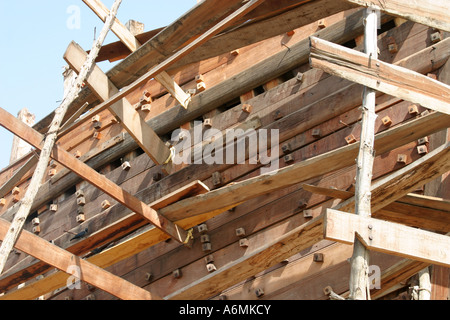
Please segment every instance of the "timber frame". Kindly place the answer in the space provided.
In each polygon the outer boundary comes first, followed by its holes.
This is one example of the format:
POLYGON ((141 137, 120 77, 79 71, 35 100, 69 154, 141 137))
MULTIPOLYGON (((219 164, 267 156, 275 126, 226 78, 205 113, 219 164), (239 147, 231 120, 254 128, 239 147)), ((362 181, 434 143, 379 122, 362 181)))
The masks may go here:
MULTIPOLYGON (((110 28, 120 41, 102 46, 95 61, 121 61, 107 73, 94 64, 60 124, 56 143, 51 149, 46 176, 30 205, 31 210, 0 275, 0 300, 108 300, 112 299, 159 300, 293 300, 353 298, 349 262, 355 242, 361 243, 370 255, 370 264, 381 272, 366 278, 379 284, 368 288, 370 299, 416 298, 409 288, 424 286, 424 273, 430 280, 430 299, 443 300, 450 298, 450 185, 449 181, 450 163, 450 17, 444 1, 423 1, 411 7, 406 0, 367 1, 351 0, 203 0, 168 27, 135 35, 116 18, 110 28), (359 215, 355 202, 361 182, 355 180, 360 164, 355 165, 366 124, 361 110, 365 88, 372 90, 376 100, 371 171, 366 192, 370 199, 368 215, 359 215), (255 139, 263 139, 262 132, 278 132, 265 137, 269 151, 263 156, 261 144, 254 155, 250 144, 244 144, 245 163, 207 162, 227 152, 229 146, 207 137, 201 141, 187 139, 207 133, 213 128, 215 137, 232 129, 257 133, 255 139), (363 53, 366 5, 377 11, 380 25, 377 35, 378 55, 363 53), (192 142, 185 151, 192 151, 188 164, 174 161, 180 146, 192 142), (200 153, 203 161, 195 161, 200 153)), ((0 171, 0 240, 5 239, 34 173, 54 112, 30 128, 0 107, 0 125, 28 143, 35 149, 0 171)), ((90 52, 71 41, 63 57, 74 74, 81 73, 90 52)), ((111 12, 98 0, 82 0, 102 21, 111 21, 111 12)), ((231 140, 231 147, 239 151, 239 139, 231 140)))

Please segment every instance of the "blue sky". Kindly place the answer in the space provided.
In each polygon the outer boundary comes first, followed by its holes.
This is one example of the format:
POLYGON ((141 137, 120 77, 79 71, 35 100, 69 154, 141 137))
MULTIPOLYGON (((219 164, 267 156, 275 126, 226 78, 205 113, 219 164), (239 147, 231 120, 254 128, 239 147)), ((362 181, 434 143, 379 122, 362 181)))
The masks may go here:
MULTIPOLYGON (((65 62, 62 57, 69 43, 74 40, 87 50, 91 48, 94 40, 94 27, 98 34, 103 26, 102 21, 80 0, 43 0, 39 1, 27 0, 18 1, 0 0, 0 38, 2 42, 0 52, 0 107, 6 110, 15 116, 24 107, 36 115, 36 123, 58 107, 63 94, 63 80, 62 73, 65 62), (74 8, 79 10, 79 20, 76 12, 74 8)), ((145 23, 145 31, 163 27, 173 22, 196 4, 197 0, 123 0, 118 15, 119 20, 125 24, 128 20, 133 19, 145 23)), ((8 166, 13 135, 0 126, 0 170, 8 166)), ((104 44, 119 41, 111 31, 104 44)), ((98 64, 106 72, 113 66, 107 62, 98 64)), ((102 0, 106 7, 110 8, 115 0, 102 0)))

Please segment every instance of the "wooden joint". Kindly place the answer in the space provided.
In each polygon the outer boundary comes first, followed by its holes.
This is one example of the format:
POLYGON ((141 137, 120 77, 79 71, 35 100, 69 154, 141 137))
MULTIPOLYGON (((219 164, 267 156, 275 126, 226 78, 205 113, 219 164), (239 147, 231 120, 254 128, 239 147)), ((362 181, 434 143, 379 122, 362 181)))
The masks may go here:
POLYGON ((212 120, 209 118, 208 118, 204 120, 204 126, 208 127, 212 127, 212 120))
POLYGON ((182 273, 181 269, 178 269, 174 270, 172 274, 175 279, 180 279, 182 277, 182 273))
POLYGON ((324 262, 324 254, 322 253, 315 253, 313 257, 313 261, 316 262, 324 262))
POLYGON ((208 232, 208 228, 206 224, 201 224, 197 226, 197 229, 200 234, 204 234, 208 232))
POLYGON ((76 218, 76 222, 79 223, 84 223, 86 220, 85 214, 81 213, 82 214, 78 214, 76 218))
POLYGON ((35 234, 39 234, 41 231, 41 229, 39 225, 37 225, 32 228, 32 232, 35 234))
POLYGON ((313 211, 310 209, 306 209, 308 210, 304 210, 303 213, 304 218, 313 218, 313 211))
POLYGON ((214 172, 212 175, 212 182, 215 187, 220 186, 222 183, 222 177, 220 172, 214 172))
POLYGON ((201 235, 200 239, 201 243, 209 243, 210 241, 210 236, 208 234, 205 234, 201 235))
POLYGON ((236 57, 237 56, 240 54, 240 50, 238 49, 234 50, 230 52, 231 55, 236 57))
POLYGON ((96 296, 93 294, 91 294, 87 296, 86 299, 86 300, 91 301, 92 301, 96 300, 96 296))
POLYGON ((129 170, 131 169, 131 165, 130 162, 126 161, 121 165, 123 171, 129 170))
POLYGON ((202 251, 204 252, 208 252, 212 251, 212 247, 211 243, 207 242, 208 243, 203 243, 202 246, 202 251))
POLYGON ((286 34, 288 37, 292 37, 295 33, 295 30, 291 30, 291 31, 286 32, 286 34))
POLYGON ((84 190, 82 189, 78 189, 80 190, 77 190, 75 194, 76 196, 76 198, 80 198, 85 196, 84 190))
POLYGON ((57 170, 55 169, 50 169, 48 173, 49 176, 52 177, 56 175, 57 174, 57 170))
POLYGON ((399 163, 406 164, 407 162, 407 155, 405 154, 398 154, 397 157, 397 162, 399 163))
POLYGON ((206 265, 207 271, 210 273, 217 271, 217 270, 216 266, 212 263, 210 263, 206 265))
POLYGON ((274 112, 274 120, 276 121, 281 119, 285 116, 284 115, 280 110, 278 110, 274 112))
POLYGON ((99 130, 102 128, 102 123, 99 121, 97 121, 93 123, 93 125, 94 129, 99 130))
POLYGON ((243 248, 247 248, 249 245, 249 240, 246 238, 242 238, 244 239, 240 239, 239 242, 239 246, 243 248))
POLYGON ((419 155, 423 155, 428 153, 428 149, 426 145, 421 145, 417 147, 417 150, 419 155))
POLYGON ((49 208, 51 212, 57 212, 58 210, 58 204, 50 204, 50 208, 49 208))
POLYGON ((290 163, 294 162, 295 159, 294 158, 293 154, 288 154, 284 156, 284 162, 286 163, 290 163))
POLYGON ((77 205, 82 206, 84 206, 86 204, 86 200, 85 197, 81 197, 77 198, 77 205))
POLYGON ((304 74, 299 72, 298 74, 297 72, 296 79, 297 81, 301 83, 304 81, 304 74))
POLYGON ((78 159, 81 158, 82 155, 80 151, 77 150, 74 154, 74 157, 78 159))
POLYGON ((316 138, 320 138, 321 136, 321 129, 319 128, 317 128, 313 130, 312 133, 312 137, 316 138))
POLYGON ((348 136, 344 139, 346 140, 347 144, 351 144, 357 142, 357 141, 356 137, 352 134, 348 136))
POLYGON ((6 199, 5 198, 1 198, 0 201, 0 206, 2 206, 2 207, 6 205, 6 199))
POLYGON ((326 23, 325 19, 322 19, 318 21, 318 27, 321 29, 327 28, 325 27, 327 26, 326 23))
POLYGON ((263 289, 261 288, 257 288, 255 291, 255 295, 259 298, 262 298, 260 297, 264 296, 265 293, 263 289))
POLYGON ((19 195, 21 191, 22 190, 18 187, 14 187, 12 191, 12 195, 19 195))
POLYGON ((242 107, 243 112, 247 113, 251 113, 253 108, 253 106, 249 104, 243 104, 242 107))
POLYGON ((93 136, 94 139, 99 140, 102 138, 102 133, 100 132, 95 132, 93 136))
POLYGON ((423 145, 429 143, 429 141, 428 137, 424 137, 419 139, 418 140, 418 145, 423 145))
POLYGON ((382 118, 382 122, 384 126, 390 126, 392 123, 392 121, 390 117, 389 116, 385 116, 387 117, 382 118))
POLYGON ((146 273, 145 277, 146 281, 151 281, 153 277, 153 274, 151 273, 146 273))
POLYGON ((96 115, 92 117, 91 120, 92 123, 100 122, 101 118, 100 119, 100 115, 96 115))
POLYGON ((33 219, 32 220, 32 225, 35 226, 40 225, 40 219, 39 218, 35 218, 33 219))
POLYGON ((236 229, 236 236, 239 237, 244 237, 246 236, 246 232, 245 229, 241 227, 241 228, 236 229))
POLYGON ((206 264, 209 264, 214 262, 214 258, 212 254, 207 256, 206 255, 205 260, 204 258, 206 264))
POLYGON ((408 108, 408 113, 412 115, 417 115, 419 112, 418 106, 414 104, 412 106, 411 104, 408 108))
POLYGON ((201 82, 197 83, 197 91, 200 92, 204 92, 206 89, 206 84, 204 82, 201 82))
POLYGON ((202 75, 197 75, 195 78, 196 83, 200 83, 204 82, 204 76, 202 75))
POLYGON ((441 33, 439 32, 435 32, 430 35, 430 39, 433 44, 440 42, 442 40, 441 33))
POLYGON ((102 209, 106 210, 107 209, 111 207, 111 205, 109 201, 108 200, 104 200, 101 204, 102 209))

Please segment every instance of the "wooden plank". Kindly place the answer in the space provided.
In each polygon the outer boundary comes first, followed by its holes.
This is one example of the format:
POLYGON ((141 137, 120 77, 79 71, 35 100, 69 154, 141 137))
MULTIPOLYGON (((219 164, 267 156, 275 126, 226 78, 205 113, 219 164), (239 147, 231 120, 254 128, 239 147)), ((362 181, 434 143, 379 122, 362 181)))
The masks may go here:
MULTIPOLYGON (((70 272, 72 267, 78 267, 80 272, 78 273, 79 279, 88 283, 100 289, 104 290, 117 297, 124 300, 142 300, 159 299, 159 297, 151 294, 151 293, 124 280, 66 251, 27 231, 23 230, 20 235, 15 244, 16 248, 46 262, 64 272, 70 272)), ((0 237, 3 241, 10 225, 7 221, 0 219, 0 237)))
POLYGON ((323 239, 323 215, 300 226, 293 228, 276 239, 269 241, 264 245, 255 249, 207 276, 197 280, 165 297, 165 299, 173 300, 196 299, 206 299, 229 287, 254 275, 254 274, 264 270, 290 257, 294 254, 313 245, 323 239), (216 284, 211 287, 211 283, 216 284))
POLYGON ((0 187, 0 198, 2 198, 14 188, 18 184, 25 174, 31 170, 37 163, 38 161, 38 157, 36 154, 32 154, 29 160, 22 166, 16 171, 14 173, 12 177, 0 187))
MULTIPOLYGON (((184 200, 160 210, 161 214, 165 215, 169 214, 177 219, 189 217, 204 213, 204 212, 225 207, 229 205, 247 200, 265 193, 292 185, 354 164, 354 160, 357 156, 358 148, 358 144, 352 144, 278 170, 276 173, 263 175, 209 192, 208 194, 195 197, 191 199, 184 200)), ((385 131, 376 135, 375 146, 377 153, 382 154, 397 147, 401 146, 415 139, 414 137, 427 136, 420 133, 430 128, 431 123, 426 124, 423 120, 429 117, 434 117, 433 125, 437 125, 445 127, 448 125, 448 116, 444 117, 436 113, 434 113, 399 126, 385 131)))
POLYGON ((345 0, 345 2, 356 4, 362 6, 371 6, 388 14, 406 19, 438 29, 450 32, 450 16, 448 13, 448 2, 444 0, 423 0, 419 1, 397 0, 390 0, 381 2, 377 1, 355 0, 345 0))
MULTIPOLYGON (((107 194, 112 197, 120 203, 136 213, 140 214, 147 219, 158 228, 165 232, 179 242, 184 243, 187 238, 187 232, 177 226, 144 203, 112 182, 108 179, 77 159, 57 145, 55 145, 51 156, 55 160, 107 194)), ((21 123, 6 111, 0 108, 0 125, 23 139, 38 149, 41 148, 42 135, 37 132, 33 129, 21 123)))
MULTIPOLYGON (((190 98, 166 72, 162 71, 159 75, 155 75, 155 79, 163 85, 184 108, 187 108, 190 98)), ((135 52, 141 45, 141 44, 133 34, 116 18, 114 23, 112 27, 112 31, 117 35, 121 42, 122 42, 128 47, 131 52, 135 52)), ((108 8, 99 0, 83 0, 83 2, 89 6, 97 15, 102 21, 108 16, 109 12, 108 8)))
POLYGON ((359 52, 329 42, 315 37, 311 37, 311 66, 315 68, 319 68, 329 73, 366 86, 378 91, 415 103, 420 104, 424 107, 444 113, 450 114, 450 86, 405 68, 389 64, 359 52))
MULTIPOLYGON (((159 137, 142 118, 128 101, 125 98, 110 106, 109 109, 131 136, 135 139, 138 144, 156 164, 163 165, 170 155, 170 150, 159 137)), ((96 64, 86 81, 96 95, 104 102, 119 91, 98 66, 96 64)), ((71 42, 64 55, 65 60, 75 72, 79 72, 86 55, 85 51, 77 43, 71 42)))
POLYGON ((324 235, 325 239, 341 242, 347 244, 353 244, 355 240, 355 235, 361 240, 368 249, 381 252, 392 254, 411 259, 444 266, 450 267, 450 238, 446 235, 441 235, 431 232, 409 227, 399 224, 371 218, 363 217, 331 209, 328 209, 325 216, 324 231, 324 235))
MULTIPOLYGON (((158 229, 153 228, 121 244, 100 253, 85 260, 103 269, 108 267, 126 258, 134 255, 148 247, 160 242, 167 238, 158 229)), ((97 247, 118 239, 131 232, 133 228, 125 227, 132 225, 137 228, 146 224, 144 220, 137 214, 131 214, 126 217, 103 229, 98 231, 93 230, 94 232, 89 238, 69 247, 66 249, 73 254, 82 255, 97 247)), ((63 287, 67 279, 67 275, 61 272, 48 276, 21 289, 11 292, 0 298, 0 300, 13 300, 17 299, 24 300, 29 300, 34 299, 49 292, 63 287)), ((151 208, 158 209, 168 205, 186 197, 204 193, 209 191, 207 187, 199 181, 195 181, 164 197, 150 204, 151 208)), ((17 271, 13 273, 8 273, 0 282, 0 287, 10 288, 37 276, 45 270, 43 262, 37 262, 28 267, 24 270, 17 271), (38 273, 33 272, 38 269, 38 273)), ((198 224, 197 221, 192 220, 190 224, 182 223, 184 228, 191 228, 198 224)))
POLYGON ((239 9, 192 42, 184 47, 174 54, 153 68, 131 84, 121 90, 121 91, 109 98, 109 100, 102 103, 92 110, 90 114, 94 115, 104 110, 122 99, 152 78, 168 68, 176 62, 194 50, 194 49, 203 44, 215 35, 230 26, 233 22, 235 20, 241 17, 255 8, 263 2, 263 0, 251 0, 244 5, 239 9))
MULTIPOLYGON (((372 195, 372 212, 375 212, 404 196, 419 186, 421 186, 450 170, 450 142, 436 149, 418 160, 403 168, 381 179, 373 184, 371 189, 372 195), (386 192, 386 190, 394 191, 396 192, 386 192)), ((354 210, 354 198, 352 197, 339 205, 336 209, 347 212, 354 210)))

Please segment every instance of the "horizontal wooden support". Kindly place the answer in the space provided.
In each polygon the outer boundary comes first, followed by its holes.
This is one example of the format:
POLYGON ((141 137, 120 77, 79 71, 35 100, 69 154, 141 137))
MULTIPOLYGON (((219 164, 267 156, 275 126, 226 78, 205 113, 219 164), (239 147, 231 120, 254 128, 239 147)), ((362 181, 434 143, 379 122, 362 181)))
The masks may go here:
POLYGON ((328 73, 360 84, 373 89, 411 102, 420 104, 424 107, 444 113, 450 114, 450 86, 426 76, 402 67, 386 63, 380 60, 371 58, 366 54, 314 37, 310 37, 311 53, 310 59, 312 67, 321 69, 328 73))
MULTIPOLYGON (((152 228, 124 242, 85 260, 101 268, 106 268, 138 253, 155 244, 167 239, 166 235, 156 228, 152 228)), ((92 243, 101 244, 108 243, 125 235, 132 231, 128 226, 133 224, 136 228, 144 225, 136 214, 132 214, 101 230, 97 231, 87 239, 71 247, 67 248, 71 253, 84 254, 88 251, 96 248, 90 247, 85 243, 92 243)), ((49 275, 42 279, 29 285, 0 297, 0 300, 32 300, 51 291, 61 288, 66 283, 67 277, 64 273, 61 272, 49 275)), ((208 192, 209 190, 204 184, 199 181, 195 181, 164 197, 148 205, 155 209, 159 209, 177 201, 180 199, 208 192)), ((14 274, 8 274, 9 279, 2 279, 1 284, 10 287, 19 279, 24 282, 30 278, 38 276, 38 274, 33 274, 33 271, 22 270, 14 274)), ((191 228, 205 220, 213 215, 207 215, 204 220, 190 219, 192 220, 178 223, 184 228, 191 228)), ((38 265, 33 265, 29 269, 38 270, 44 269, 38 265)))
POLYGON ((450 32, 450 16, 448 12, 448 2, 445 0, 423 0, 419 1, 399 0, 378 1, 356 0, 343 0, 346 2, 363 6, 371 6, 388 14, 406 19, 438 29, 450 32))
MULTIPOLYGON (((74 272, 78 278, 123 300, 142 300, 159 299, 159 297, 151 294, 151 293, 124 280, 70 253, 27 231, 23 230, 20 235, 15 245, 17 249, 24 252, 57 268, 62 271, 67 273, 74 272)), ((9 228, 10 223, 0 218, 0 238, 3 240, 9 228)))
POLYGON ((341 242, 347 244, 353 244, 356 235, 368 249, 391 254, 419 261, 441 265, 446 267, 450 267, 450 237, 447 235, 442 235, 394 223, 371 218, 367 218, 331 209, 328 209, 325 216, 324 229, 324 239, 341 242))
POLYGON ((129 85, 127 86, 104 102, 100 104, 91 111, 92 115, 95 115, 111 106, 124 98, 149 80, 167 69, 176 62, 206 42, 215 35, 229 27, 235 21, 251 11, 265 1, 262 0, 250 0, 240 8, 206 32, 159 64, 152 68, 146 73, 129 85))
MULTIPOLYGON (((131 210, 141 215, 151 223, 177 241, 184 243, 187 238, 187 232, 176 225, 141 201, 115 184, 104 176, 77 159, 56 144, 53 149, 51 157, 55 160, 107 194, 131 210)), ((26 125, 0 107, 0 125, 11 132, 38 149, 42 148, 43 136, 30 127, 26 125)), ((186 245, 190 245, 189 241, 186 245)))
MULTIPOLYGON (((135 139, 138 144, 156 164, 164 164, 170 156, 170 150, 127 100, 125 98, 108 107, 109 109, 131 136, 135 139)), ((96 64, 86 81, 96 95, 104 102, 119 91, 98 66, 96 64)), ((85 51, 77 44, 72 42, 68 47, 64 55, 66 61, 75 72, 79 72, 87 55, 85 51)))

